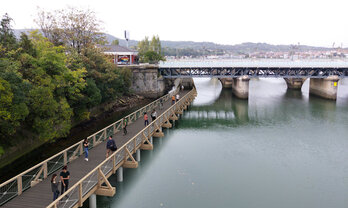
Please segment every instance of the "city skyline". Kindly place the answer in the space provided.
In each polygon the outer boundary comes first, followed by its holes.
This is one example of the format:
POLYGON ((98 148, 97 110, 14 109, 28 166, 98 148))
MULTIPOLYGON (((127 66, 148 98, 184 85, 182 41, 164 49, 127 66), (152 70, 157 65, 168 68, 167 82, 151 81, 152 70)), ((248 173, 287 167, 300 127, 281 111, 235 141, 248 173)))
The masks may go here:
POLYGON ((220 44, 231 45, 247 42, 266 43, 277 45, 283 45, 295 44, 330 47, 348 47, 348 24, 345 20, 348 16, 344 11, 347 3, 339 0, 334 0, 329 2, 303 1, 281 1, 269 0, 260 2, 252 0, 246 1, 235 1, 219 0, 214 2, 202 1, 185 1, 179 0, 174 3, 154 0, 144 1, 133 1, 131 5, 120 1, 109 2, 105 1, 96 2, 88 0, 83 1, 79 0, 73 2, 65 0, 54 2, 39 0, 25 1, 15 0, 10 2, 6 2, 0 10, 0 15, 9 14, 14 21, 13 28, 22 29, 39 28, 34 22, 37 12, 37 7, 46 10, 62 9, 71 6, 95 11, 97 18, 102 21, 103 31, 119 38, 124 38, 124 30, 130 31, 130 38, 134 40, 141 40, 146 36, 159 35, 161 40, 178 41, 212 42, 220 44))

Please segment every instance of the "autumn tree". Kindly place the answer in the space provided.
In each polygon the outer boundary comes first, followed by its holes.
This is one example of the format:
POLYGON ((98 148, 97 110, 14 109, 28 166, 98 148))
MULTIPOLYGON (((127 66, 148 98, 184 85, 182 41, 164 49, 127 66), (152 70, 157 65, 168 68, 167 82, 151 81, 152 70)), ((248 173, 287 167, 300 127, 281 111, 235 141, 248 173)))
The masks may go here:
POLYGON ((36 22, 42 31, 45 37, 49 39, 53 43, 56 45, 64 44, 68 49, 75 50, 79 54, 85 49, 93 46, 96 44, 105 44, 105 35, 101 31, 100 21, 96 18, 95 13, 91 10, 87 9, 87 10, 78 9, 71 7, 66 9, 56 10, 52 12, 39 11, 38 16, 36 22))

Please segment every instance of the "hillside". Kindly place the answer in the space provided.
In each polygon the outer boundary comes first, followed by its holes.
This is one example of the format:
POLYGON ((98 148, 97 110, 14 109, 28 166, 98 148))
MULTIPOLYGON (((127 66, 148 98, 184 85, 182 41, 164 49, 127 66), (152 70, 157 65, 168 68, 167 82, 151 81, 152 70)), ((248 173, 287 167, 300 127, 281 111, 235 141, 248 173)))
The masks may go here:
MULTIPOLYGON (((161 43, 164 50, 165 55, 173 55, 169 53, 173 53, 190 53, 198 55, 206 54, 204 55, 215 54, 232 53, 236 54, 243 53, 248 53, 256 51, 261 52, 271 52, 269 51, 278 52, 286 52, 292 50, 293 46, 289 45, 274 45, 266 43, 256 43, 248 42, 239 44, 231 45, 226 45, 218 44, 211 42, 205 42, 183 41, 170 41, 162 40, 161 43)), ((300 45, 296 47, 296 51, 322 51, 329 50, 332 48, 318 47, 304 45, 300 45)), ((121 46, 127 46, 126 40, 118 38, 114 36, 109 34, 105 34, 106 38, 109 43, 116 39, 118 39, 121 46)), ((16 36, 19 37, 21 32, 27 32, 31 30, 25 29, 16 29, 15 32, 16 36)), ((129 40, 129 47, 136 46, 138 42, 137 40, 129 40)))

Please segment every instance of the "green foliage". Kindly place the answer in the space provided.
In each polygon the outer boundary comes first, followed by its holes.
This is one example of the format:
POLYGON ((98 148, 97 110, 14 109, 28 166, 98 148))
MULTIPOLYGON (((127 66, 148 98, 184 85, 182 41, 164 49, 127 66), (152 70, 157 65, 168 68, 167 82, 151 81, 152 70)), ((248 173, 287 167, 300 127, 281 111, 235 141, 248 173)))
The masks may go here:
POLYGON ((165 61, 165 59, 162 53, 161 43, 159 37, 154 35, 150 43, 148 37, 144 37, 146 38, 138 43, 139 61, 143 63, 157 63, 160 61, 165 61))
POLYGON ((12 18, 9 17, 7 13, 6 13, 1 20, 0 25, 1 23, 0 34, 0 43, 5 49, 10 50, 14 49, 16 46, 16 38, 11 27, 11 24, 12 18))
POLYGON ((4 153, 5 152, 2 146, 0 146, 0 158, 4 153))
MULTIPOLYGON (((53 36, 58 34, 51 34, 50 39, 42 36, 38 31, 33 31, 28 35, 23 33, 18 41, 14 37, 11 27, 11 18, 5 15, 1 21, 0 36, 0 146, 7 146, 12 143, 12 136, 21 128, 36 134, 38 138, 44 141, 66 136, 75 122, 89 119, 90 109, 104 102, 108 102, 128 92, 131 82, 131 72, 127 69, 119 69, 106 58, 100 49, 94 46, 102 39, 93 37, 83 37, 90 42, 86 44, 78 43, 72 48, 56 42, 53 36)), ((63 43, 67 43, 81 39, 70 39, 63 43)), ((68 37, 73 34, 59 34, 63 37, 68 37)))
POLYGON ((120 40, 116 39, 112 41, 111 45, 119 45, 119 41, 120 40))
POLYGON ((92 78, 87 78, 87 85, 85 90, 86 98, 86 106, 89 108, 91 108, 100 104, 102 99, 101 92, 97 86, 95 82, 92 78))

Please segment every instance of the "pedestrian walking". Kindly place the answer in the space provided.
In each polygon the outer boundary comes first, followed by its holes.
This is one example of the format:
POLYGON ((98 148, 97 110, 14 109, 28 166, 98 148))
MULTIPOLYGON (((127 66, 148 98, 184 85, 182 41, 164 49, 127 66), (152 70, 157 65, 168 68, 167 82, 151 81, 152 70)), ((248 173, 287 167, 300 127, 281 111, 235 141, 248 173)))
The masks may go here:
POLYGON ((151 114, 152 121, 154 121, 157 117, 157 113, 155 109, 154 108, 151 114))
POLYGON ((148 120, 148 116, 146 112, 144 114, 144 124, 146 127, 149 123, 148 120))
POLYGON ((163 108, 163 101, 161 97, 160 102, 160 104, 159 109, 162 110, 163 108))
POLYGON ((53 201, 54 201, 58 198, 60 191, 59 193, 58 186, 58 182, 56 181, 57 175, 58 174, 53 174, 51 178, 51 189, 53 193, 53 201))
POLYGON ((123 135, 127 135, 128 132, 127 131, 128 119, 125 118, 123 121, 123 135))
POLYGON ((176 96, 176 102, 178 102, 180 98, 180 95, 178 93, 176 96))
POLYGON ((182 84, 181 86, 181 90, 183 91, 184 90, 184 86, 182 84))
POLYGON ((88 149, 89 147, 89 143, 87 138, 85 138, 83 144, 84 149, 85 153, 85 160, 88 161, 88 159, 89 149, 88 149))
POLYGON ((107 142, 106 147, 107 151, 106 153, 106 157, 109 157, 110 153, 111 153, 117 150, 117 147, 115 142, 112 137, 113 136, 110 136, 107 142))
POLYGON ((70 174, 68 170, 67 172, 67 166, 64 166, 62 169, 61 174, 60 172, 61 186, 61 195, 63 195, 65 191, 69 190, 68 189, 69 183, 70 174))
POLYGON ((173 94, 172 99, 172 105, 175 104, 175 96, 173 94))

